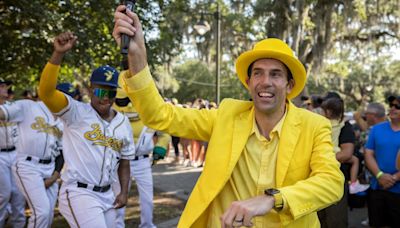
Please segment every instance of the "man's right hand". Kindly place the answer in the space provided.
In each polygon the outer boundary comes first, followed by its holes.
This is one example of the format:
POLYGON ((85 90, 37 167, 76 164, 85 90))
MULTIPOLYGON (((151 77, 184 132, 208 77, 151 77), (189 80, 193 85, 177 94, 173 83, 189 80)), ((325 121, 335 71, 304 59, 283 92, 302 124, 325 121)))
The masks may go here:
MULTIPOLYGON (((121 40, 122 34, 129 35, 130 39, 128 54, 128 61, 129 69, 132 75, 136 74, 142 70, 147 66, 147 56, 142 26, 138 17, 134 12, 128 10, 125 5, 121 5, 117 7, 114 15, 115 25, 114 24, 113 36, 119 46, 121 45, 121 40)), ((131 75, 126 75, 127 78, 131 75)))
POLYGON ((54 40, 54 51, 59 53, 63 54, 71 49, 74 45, 77 39, 77 37, 71 32, 66 32, 59 34, 54 40))
POLYGON ((395 178, 393 178, 393 176, 389 174, 385 173, 378 178, 379 185, 383 187, 383 189, 388 189, 392 187, 396 182, 395 178))

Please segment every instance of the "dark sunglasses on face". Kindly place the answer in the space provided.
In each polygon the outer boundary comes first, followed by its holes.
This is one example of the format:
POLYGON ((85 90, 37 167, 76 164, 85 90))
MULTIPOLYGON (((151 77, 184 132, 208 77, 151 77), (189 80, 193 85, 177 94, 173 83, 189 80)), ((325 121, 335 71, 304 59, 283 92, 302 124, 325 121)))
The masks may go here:
POLYGON ((93 89, 93 94, 100 99, 105 99, 103 98, 108 97, 110 99, 112 99, 116 97, 117 91, 115 90, 110 90, 98 88, 94 88, 96 89, 93 89))
POLYGON ((400 104, 398 104, 390 103, 389 106, 390 108, 395 107, 395 109, 400 110, 400 104))

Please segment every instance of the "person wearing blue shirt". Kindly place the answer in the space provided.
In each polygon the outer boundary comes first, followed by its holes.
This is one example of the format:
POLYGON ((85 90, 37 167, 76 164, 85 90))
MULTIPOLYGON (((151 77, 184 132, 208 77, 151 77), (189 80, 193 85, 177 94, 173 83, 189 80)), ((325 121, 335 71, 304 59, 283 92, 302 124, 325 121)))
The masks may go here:
POLYGON ((371 191, 369 192, 368 203, 369 225, 373 227, 381 227, 385 226, 396 227, 400 227, 400 172, 396 167, 396 160, 397 154, 400 148, 400 97, 394 97, 392 96, 388 98, 390 108, 389 113, 389 119, 391 120, 375 125, 371 130, 366 147, 365 156, 366 164, 368 168, 374 176, 371 181, 371 191))

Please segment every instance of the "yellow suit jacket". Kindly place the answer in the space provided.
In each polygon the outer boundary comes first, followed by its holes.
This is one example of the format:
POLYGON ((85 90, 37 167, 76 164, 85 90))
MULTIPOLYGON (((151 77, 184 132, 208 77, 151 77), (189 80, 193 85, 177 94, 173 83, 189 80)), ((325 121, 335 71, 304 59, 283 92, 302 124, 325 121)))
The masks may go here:
MULTIPOLYGON (((253 102, 228 99, 224 99, 217 110, 201 110, 180 108, 164 103, 155 86, 154 81, 135 91, 125 84, 125 89, 143 118, 144 123, 151 128, 167 132, 172 135, 185 138, 191 138, 209 142, 204 169, 193 190, 179 222, 178 227, 207 227, 207 223, 210 204, 227 182, 243 150, 251 131, 254 117, 254 109, 253 102)), ((290 209, 280 213, 281 223, 286 227, 320 227, 316 211, 328 206, 341 199, 343 192, 344 179, 333 151, 331 140, 331 129, 329 121, 323 117, 303 109, 298 108, 289 102, 287 116, 283 125, 281 137, 279 143, 276 171, 276 185, 286 200, 290 209)), ((133 82, 132 78, 126 80, 127 85, 133 82)), ((148 81, 149 74, 142 79, 148 81)))

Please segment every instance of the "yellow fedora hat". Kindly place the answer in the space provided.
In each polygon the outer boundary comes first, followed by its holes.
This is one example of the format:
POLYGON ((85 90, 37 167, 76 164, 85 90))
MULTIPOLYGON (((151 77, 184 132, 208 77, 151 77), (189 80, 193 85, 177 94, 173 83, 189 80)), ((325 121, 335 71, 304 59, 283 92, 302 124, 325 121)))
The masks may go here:
POLYGON ((297 58, 293 53, 292 49, 288 45, 282 41, 278 39, 274 38, 269 38, 261 41, 255 44, 253 50, 248 51, 241 54, 238 58, 236 62, 236 70, 239 78, 243 85, 248 89, 246 81, 249 77, 248 76, 248 69, 251 64, 255 61, 259 59, 269 58, 279 60, 288 67, 291 72, 295 82, 295 84, 292 90, 286 98, 291 99, 295 97, 300 94, 303 89, 305 85, 306 79, 306 73, 305 69, 303 65, 297 58))

